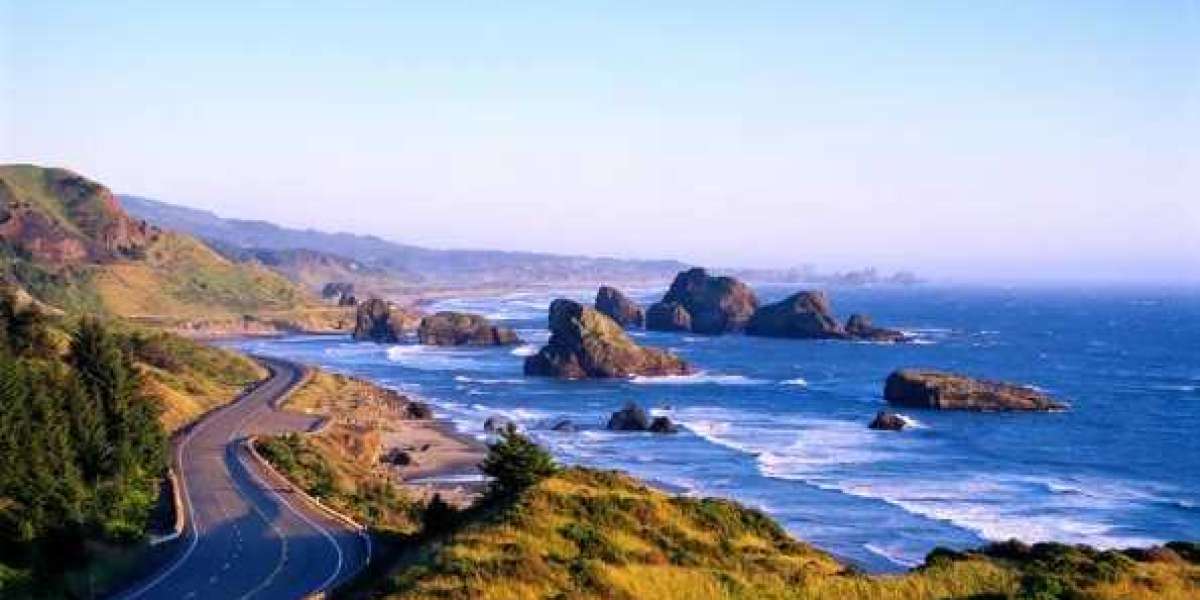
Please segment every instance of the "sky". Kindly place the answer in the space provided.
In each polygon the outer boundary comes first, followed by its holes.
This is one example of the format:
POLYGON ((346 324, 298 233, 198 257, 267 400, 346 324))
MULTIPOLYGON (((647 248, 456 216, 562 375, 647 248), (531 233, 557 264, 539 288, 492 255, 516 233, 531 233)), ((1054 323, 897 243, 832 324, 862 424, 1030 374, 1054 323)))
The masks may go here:
POLYGON ((74 169, 122 192, 286 225, 369 233, 412 244, 678 259, 706 265, 778 267, 812 263, 828 271, 872 265, 951 280, 1069 280, 1200 282, 1200 1, 925 2, 301 2, 77 2, 0 0, 0 162, 30 162, 74 169))

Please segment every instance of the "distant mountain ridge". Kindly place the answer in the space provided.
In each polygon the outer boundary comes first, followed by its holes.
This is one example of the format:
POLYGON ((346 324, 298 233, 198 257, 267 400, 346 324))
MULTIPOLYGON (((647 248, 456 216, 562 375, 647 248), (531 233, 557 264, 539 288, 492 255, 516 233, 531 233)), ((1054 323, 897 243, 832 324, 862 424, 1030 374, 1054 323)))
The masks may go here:
MULTIPOLYGON (((306 250, 350 260, 368 269, 386 272, 398 283, 419 284, 554 283, 575 282, 665 280, 690 265, 674 260, 635 260, 540 253, 486 250, 438 250, 389 241, 375 236, 289 228, 262 221, 225 218, 208 211, 174 205, 138 196, 119 196, 121 203, 132 214, 161 227, 186 232, 210 241, 227 253, 232 249, 280 251, 306 250)), ((273 267, 286 273, 289 267, 277 262, 273 267)), ((274 258, 290 259, 297 257, 274 254, 274 258)), ((308 254, 304 257, 310 259, 316 255, 308 254)))

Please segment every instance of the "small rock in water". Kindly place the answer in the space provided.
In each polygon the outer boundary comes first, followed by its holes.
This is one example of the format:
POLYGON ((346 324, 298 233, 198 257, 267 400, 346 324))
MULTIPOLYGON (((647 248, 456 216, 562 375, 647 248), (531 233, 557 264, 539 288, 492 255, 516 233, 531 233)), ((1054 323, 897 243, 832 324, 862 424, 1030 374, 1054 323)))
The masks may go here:
POLYGON ((896 414, 886 411, 878 412, 873 421, 869 424, 869 428, 875 430, 900 431, 908 425, 905 420, 896 414))
POLYGON ((671 421, 669 417, 664 416, 660 416, 654 418, 648 429, 650 432, 668 434, 678 432, 678 427, 671 421))
POLYGON ((510 426, 515 426, 515 423, 509 418, 499 415, 492 415, 487 418, 484 423, 484 430, 488 433, 498 433, 505 430, 510 426))
POLYGON ((568 419, 559 419, 551 425, 550 430, 558 432, 572 432, 576 431, 576 426, 568 419))
POLYGON ((617 431, 646 431, 650 426, 650 420, 645 410, 633 402, 628 402, 622 409, 613 413, 607 424, 607 429, 617 431))

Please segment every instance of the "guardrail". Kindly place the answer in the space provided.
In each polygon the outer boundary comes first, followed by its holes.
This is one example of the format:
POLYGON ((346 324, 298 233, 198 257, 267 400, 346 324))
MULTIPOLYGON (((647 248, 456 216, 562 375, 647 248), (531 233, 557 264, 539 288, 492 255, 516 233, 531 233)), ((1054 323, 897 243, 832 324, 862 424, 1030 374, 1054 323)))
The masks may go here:
POLYGON ((181 536, 186 526, 186 520, 184 504, 179 479, 173 467, 168 468, 167 476, 172 492, 172 504, 174 516, 174 521, 172 532, 167 534, 151 536, 149 542, 150 546, 155 546, 175 540, 181 536))
POLYGON ((329 506, 307 492, 280 472, 258 452, 255 446, 258 436, 249 436, 242 442, 245 448, 251 456, 263 469, 274 477, 287 483, 296 494, 307 503, 321 511, 333 519, 342 523, 357 532, 364 541, 366 549, 366 559, 362 565, 369 564, 372 554, 372 546, 370 537, 367 527, 359 523, 352 518, 329 506))

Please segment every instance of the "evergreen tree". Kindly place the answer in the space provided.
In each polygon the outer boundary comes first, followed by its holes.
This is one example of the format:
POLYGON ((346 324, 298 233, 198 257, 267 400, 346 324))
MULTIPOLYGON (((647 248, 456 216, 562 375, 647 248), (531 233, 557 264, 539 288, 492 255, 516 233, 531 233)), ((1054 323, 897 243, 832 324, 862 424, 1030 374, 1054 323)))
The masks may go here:
POLYGON ((549 453, 516 430, 515 426, 509 424, 507 428, 501 432, 499 441, 489 446, 489 452, 480 466, 483 473, 493 478, 490 484, 489 493, 494 496, 511 496, 517 494, 558 471, 557 466, 549 453))

